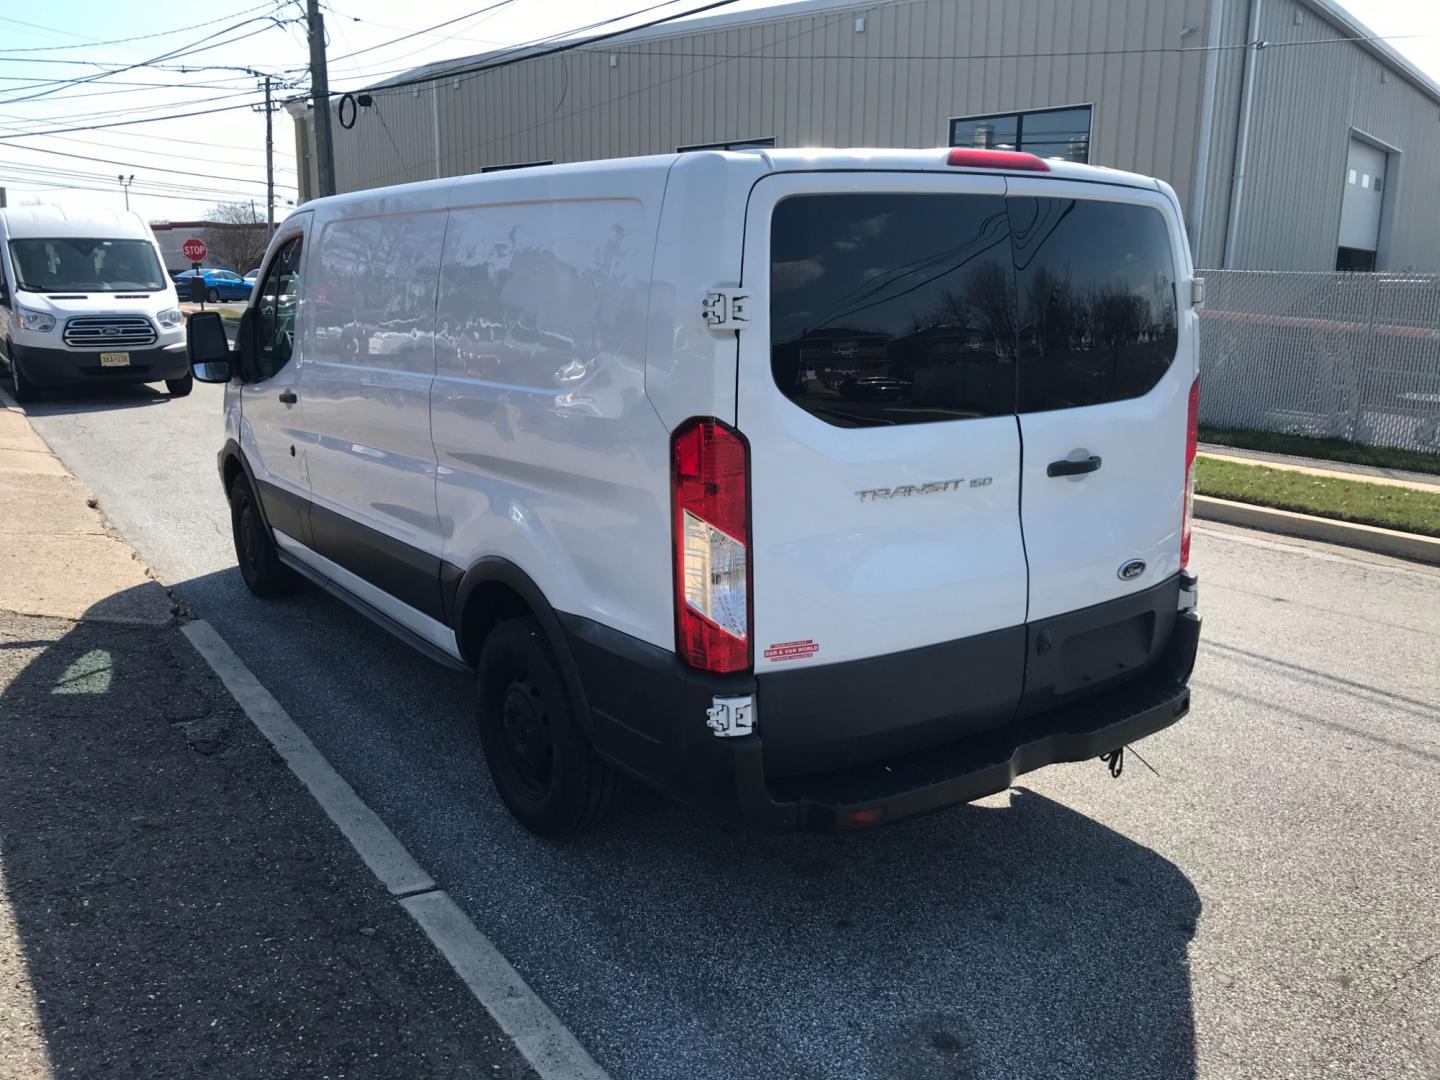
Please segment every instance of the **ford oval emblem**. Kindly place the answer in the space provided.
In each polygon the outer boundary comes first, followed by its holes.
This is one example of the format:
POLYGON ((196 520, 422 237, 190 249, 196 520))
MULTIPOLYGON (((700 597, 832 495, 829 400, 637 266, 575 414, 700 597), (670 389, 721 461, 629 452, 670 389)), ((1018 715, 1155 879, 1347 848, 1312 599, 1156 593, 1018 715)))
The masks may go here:
POLYGON ((1132 559, 1121 565, 1117 572, 1117 576, 1123 581, 1130 581, 1139 577, 1146 569, 1145 561, 1138 559, 1132 559))

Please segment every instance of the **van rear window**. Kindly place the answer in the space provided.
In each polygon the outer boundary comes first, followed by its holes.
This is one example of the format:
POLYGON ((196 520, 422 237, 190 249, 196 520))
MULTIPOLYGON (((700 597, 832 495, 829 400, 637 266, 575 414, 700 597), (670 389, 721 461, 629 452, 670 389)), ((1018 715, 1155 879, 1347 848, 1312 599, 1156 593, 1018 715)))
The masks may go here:
POLYGON ((1017 334, 1007 215, 1002 197, 973 195, 836 195, 793 196, 777 204, 772 219, 771 316, 772 368, 778 387, 796 404, 829 423, 849 427, 903 424, 1010 414, 1014 410, 1017 334))
POLYGON ((1023 413, 1099 404, 1141 396, 1158 384, 1175 356, 1178 338, 1174 266, 1165 218, 1155 209, 1131 204, 1089 200, 1007 197, 1015 256, 1020 335, 1018 410, 1023 413))
POLYGON ((778 388, 799 407, 836 426, 859 427, 967 419, 1100 403, 1144 394, 1161 379, 1176 351, 1176 318, 1172 255, 1164 218, 1148 206, 1091 201, 932 194, 819 194, 790 197, 775 206, 771 238, 771 363, 778 388))

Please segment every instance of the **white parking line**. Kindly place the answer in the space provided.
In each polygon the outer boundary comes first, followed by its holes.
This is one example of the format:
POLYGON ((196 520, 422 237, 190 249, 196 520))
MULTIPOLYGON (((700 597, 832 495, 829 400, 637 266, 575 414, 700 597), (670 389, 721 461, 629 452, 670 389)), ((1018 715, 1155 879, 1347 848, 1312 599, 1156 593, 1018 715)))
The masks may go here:
POLYGON ((413 918, 542 1080, 610 1080, 605 1072, 490 941, 410 855, 401 842, 355 792, 207 621, 197 620, 183 625, 182 631, 259 730, 267 738, 371 870, 413 918))

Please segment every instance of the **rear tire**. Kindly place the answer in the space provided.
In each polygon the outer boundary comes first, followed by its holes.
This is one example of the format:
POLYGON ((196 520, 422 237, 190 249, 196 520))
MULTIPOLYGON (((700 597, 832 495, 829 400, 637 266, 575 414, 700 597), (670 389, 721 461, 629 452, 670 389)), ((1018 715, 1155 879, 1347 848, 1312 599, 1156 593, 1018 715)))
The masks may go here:
POLYGON ((188 372, 179 379, 169 379, 165 380, 167 392, 171 397, 184 397, 191 393, 194 383, 193 373, 188 372))
POLYGON ((213 303, 220 301, 220 295, 218 290, 214 288, 210 288, 207 294, 208 300, 213 303))
POLYGON ((558 662, 538 620, 527 615, 500 623, 487 637, 479 661, 477 679, 480 736, 495 787, 508 809, 527 829, 543 837, 561 837, 595 827, 612 813, 619 801, 621 776, 597 755, 577 725, 574 706, 558 662))
POLYGON ((287 595, 296 591, 300 583, 299 577, 281 562, 273 537, 260 514, 257 503, 245 476, 237 475, 231 486, 229 498, 233 533, 237 562, 247 588, 257 597, 268 598, 287 595))

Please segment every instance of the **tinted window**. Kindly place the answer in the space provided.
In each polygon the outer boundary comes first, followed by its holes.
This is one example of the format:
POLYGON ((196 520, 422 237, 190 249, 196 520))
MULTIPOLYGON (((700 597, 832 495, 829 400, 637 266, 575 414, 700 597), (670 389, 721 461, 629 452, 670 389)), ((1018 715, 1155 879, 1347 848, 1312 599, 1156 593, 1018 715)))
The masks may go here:
POLYGON ((262 289, 258 307, 257 376, 261 381, 272 377, 290 361, 293 351, 298 298, 301 240, 298 236, 283 246, 271 266, 262 289))
POLYGON ((774 210, 771 241, 771 365, 777 385, 796 404, 831 424, 852 427, 945 421, 1014 412, 1016 327, 1009 231, 1004 200, 996 195, 802 195, 781 201, 774 210))
POLYGON ((1156 209, 1128 204, 1068 199, 1008 198, 1020 321, 1019 410, 1029 412, 1095 404, 1140 396, 1155 386, 1168 369, 1177 348, 1177 316, 1172 252, 1165 220, 1156 209))

